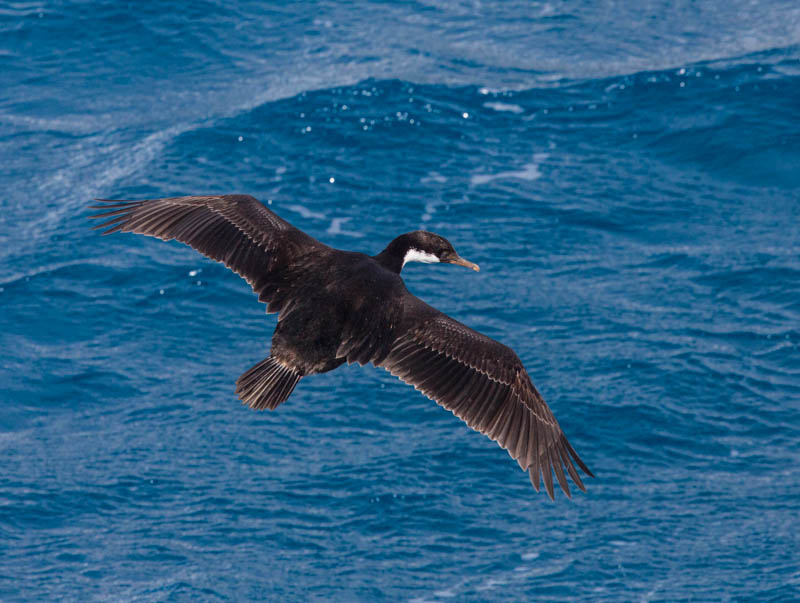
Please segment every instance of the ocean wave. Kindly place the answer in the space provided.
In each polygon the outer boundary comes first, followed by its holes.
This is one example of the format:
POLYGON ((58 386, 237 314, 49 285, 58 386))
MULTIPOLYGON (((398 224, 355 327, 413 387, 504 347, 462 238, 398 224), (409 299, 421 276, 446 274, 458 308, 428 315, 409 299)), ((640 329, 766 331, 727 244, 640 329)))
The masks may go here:
POLYGON ((0 8, 0 350, 0 455, 5 471, 0 497, 0 598, 227 599, 419 600, 797 598, 796 564, 791 564, 797 523, 800 376, 797 99, 800 51, 795 4, 778 1, 754 9, 739 1, 694 6, 530 3, 315 4, 277 7, 212 0, 167 11, 153 5, 13 3, 0 8), (267 355, 275 322, 242 279, 184 246, 126 234, 102 237, 89 229, 86 206, 93 197, 140 198, 223 192, 252 193, 293 224, 330 245, 376 254, 397 234, 420 227, 441 233, 483 270, 477 275, 446 266, 408 266, 403 275, 409 290, 438 308, 514 348, 575 447, 597 475, 571 503, 536 498, 524 473, 493 443, 385 372, 352 366, 301 381, 292 399, 271 414, 241 408, 234 393, 236 377, 267 355))

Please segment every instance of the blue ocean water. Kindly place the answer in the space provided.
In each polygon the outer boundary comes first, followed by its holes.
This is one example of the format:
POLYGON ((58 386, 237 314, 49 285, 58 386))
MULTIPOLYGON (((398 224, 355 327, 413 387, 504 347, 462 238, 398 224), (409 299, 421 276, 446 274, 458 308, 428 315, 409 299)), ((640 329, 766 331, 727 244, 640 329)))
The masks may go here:
POLYGON ((794 1, 618 2, 463 2, 267 4, 249 1, 132 3, 67 1, 13 2, 0 5, 0 567, 0 600, 42 600, 627 601, 798 600, 800 593, 800 9, 794 1), (237 376, 266 355, 275 321, 236 275, 180 245, 125 234, 103 238, 88 229, 86 205, 94 197, 140 198, 222 192, 251 192, 299 227, 330 245, 376 253, 397 234, 422 227, 439 233, 483 268, 479 275, 455 267, 411 265, 403 272, 408 287, 427 302, 516 349, 577 450, 597 475, 584 494, 548 501, 499 447, 384 371, 352 366, 302 381, 288 402, 270 414, 240 407, 233 391, 237 376))

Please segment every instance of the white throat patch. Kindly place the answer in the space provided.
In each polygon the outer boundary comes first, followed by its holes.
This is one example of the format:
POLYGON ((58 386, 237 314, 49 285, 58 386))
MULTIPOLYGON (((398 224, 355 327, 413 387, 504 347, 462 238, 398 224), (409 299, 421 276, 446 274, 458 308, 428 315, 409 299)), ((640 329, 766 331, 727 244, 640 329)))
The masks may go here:
POLYGON ((403 266, 409 262, 436 263, 440 262, 439 258, 435 255, 412 248, 406 252, 403 262, 403 266))

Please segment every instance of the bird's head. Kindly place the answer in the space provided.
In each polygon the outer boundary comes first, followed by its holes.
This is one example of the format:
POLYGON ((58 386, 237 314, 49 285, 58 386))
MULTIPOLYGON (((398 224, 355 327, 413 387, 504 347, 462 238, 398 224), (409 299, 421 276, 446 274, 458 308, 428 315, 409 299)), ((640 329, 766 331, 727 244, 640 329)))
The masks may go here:
POLYGON ((452 244, 444 237, 428 231, 418 230, 401 235, 392 241, 382 253, 375 257, 385 266, 398 272, 409 262, 436 263, 449 263, 464 266, 479 272, 479 266, 462 258, 455 250, 452 244))

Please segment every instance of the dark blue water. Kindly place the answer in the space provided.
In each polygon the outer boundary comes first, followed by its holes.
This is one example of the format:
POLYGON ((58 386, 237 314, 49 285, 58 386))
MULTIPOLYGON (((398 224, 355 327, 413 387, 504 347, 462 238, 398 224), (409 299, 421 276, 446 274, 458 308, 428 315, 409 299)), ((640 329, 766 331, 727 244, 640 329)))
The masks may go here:
POLYGON ((800 12, 795 2, 525 2, 311 3, 283 6, 252 2, 120 3, 13 2, 0 9, 0 600, 476 600, 796 600, 800 593, 800 12), (275 322, 236 275, 180 245, 127 235, 102 238, 88 229, 85 207, 92 197, 138 198, 211 192, 251 192, 299 227, 330 245, 375 253, 397 234, 421 227, 441 233, 484 269, 479 275, 455 267, 412 265, 403 272, 409 288, 427 302, 516 349, 577 450, 598 476, 572 501, 534 493, 526 476, 502 449, 382 370, 349 367, 302 381, 290 400, 271 414, 241 408, 233 392, 237 376, 266 355, 275 322))

